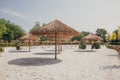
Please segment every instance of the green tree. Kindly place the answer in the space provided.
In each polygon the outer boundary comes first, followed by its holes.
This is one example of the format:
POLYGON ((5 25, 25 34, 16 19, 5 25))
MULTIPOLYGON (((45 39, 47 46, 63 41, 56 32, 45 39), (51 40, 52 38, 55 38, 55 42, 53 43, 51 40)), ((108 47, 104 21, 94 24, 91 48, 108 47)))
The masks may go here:
POLYGON ((77 41, 81 41, 82 39, 85 35, 83 33, 79 33, 81 34, 77 37, 77 41))
POLYGON ((77 40, 78 36, 73 36, 71 39, 71 41, 73 41, 77 40))
POLYGON ((5 34, 2 35, 2 39, 4 40, 8 40, 9 42, 14 39, 13 31, 9 30, 7 30, 5 34))
POLYGON ((81 39, 85 36, 89 34, 89 32, 83 31, 79 34, 81 35, 75 36, 74 35, 71 39, 71 41, 76 41, 74 40, 81 41, 81 39))
POLYGON ((86 49, 86 42, 84 40, 81 40, 80 44, 79 42, 79 49, 86 49))
MULTIPOLYGON (((15 40, 19 38, 24 35, 25 35, 25 31, 21 28, 21 26, 15 24, 10 22, 11 21, 7 21, 5 25, 7 29, 7 33, 3 35, 9 35, 8 40, 15 40)), ((2 36, 5 37, 7 36, 2 36)))
POLYGON ((103 38, 104 41, 106 41, 106 37, 107 31, 104 29, 99 29, 99 27, 96 31, 96 35, 97 35, 103 38))
POLYGON ((38 22, 35 22, 35 24, 33 28, 29 31, 31 33, 35 31, 39 28, 41 27, 40 22, 36 21, 38 22))
POLYGON ((117 37, 118 35, 118 40, 120 40, 120 28, 118 31, 117 37))
POLYGON ((112 39, 113 41, 116 40, 116 33, 114 31, 112 34, 112 39))
POLYGON ((112 40, 110 39, 112 39, 110 34, 109 33, 106 37, 107 40, 110 41, 112 40))
POLYGON ((91 32, 82 31, 81 33, 85 36, 86 36, 91 32))
POLYGON ((41 36, 40 39, 42 41, 46 41, 48 38, 45 36, 41 36))
POLYGON ((116 33, 116 41, 118 41, 118 29, 117 29, 112 32, 115 33, 116 33))
POLYGON ((2 38, 2 34, 6 33, 7 28, 6 27, 5 25, 6 21, 5 19, 0 19, 0 38, 2 38))
POLYGON ((0 38, 4 40, 9 40, 7 41, 15 40, 20 37, 24 35, 25 33, 25 32, 20 26, 10 22, 10 21, 4 19, 0 19, 0 38))
POLYGON ((42 25, 42 27, 46 25, 44 22, 42 25))
POLYGON ((117 27, 119 28, 115 30, 112 32, 116 33, 116 41, 120 41, 120 26, 117 27))

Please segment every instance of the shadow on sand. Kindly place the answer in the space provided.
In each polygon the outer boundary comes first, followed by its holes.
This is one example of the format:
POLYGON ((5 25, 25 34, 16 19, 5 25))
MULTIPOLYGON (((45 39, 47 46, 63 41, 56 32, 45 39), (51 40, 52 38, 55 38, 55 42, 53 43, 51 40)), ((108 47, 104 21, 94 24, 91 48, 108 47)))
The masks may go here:
POLYGON ((26 50, 27 51, 17 50, 13 50, 8 52, 13 53, 24 52, 30 52, 26 50))
POLYGON ((106 65, 108 66, 103 66, 103 70, 110 69, 110 70, 115 69, 120 69, 120 65, 106 65))
POLYGON ((14 65, 25 66, 42 66, 55 64, 59 63, 63 60, 58 59, 56 60, 53 58, 40 58, 36 57, 33 57, 29 58, 25 58, 15 59, 8 62, 8 64, 14 65))
POLYGON ((120 61, 120 55, 118 54, 114 55, 108 55, 106 56, 114 57, 118 58, 120 61))
POLYGON ((34 53, 32 54, 39 55, 54 55, 55 53, 43 52, 45 53, 34 53))
POLYGON ((54 50, 44 50, 47 51, 56 51, 54 50))
POLYGON ((77 50, 73 52, 97 52, 95 51, 91 50, 93 51, 89 50, 77 50))

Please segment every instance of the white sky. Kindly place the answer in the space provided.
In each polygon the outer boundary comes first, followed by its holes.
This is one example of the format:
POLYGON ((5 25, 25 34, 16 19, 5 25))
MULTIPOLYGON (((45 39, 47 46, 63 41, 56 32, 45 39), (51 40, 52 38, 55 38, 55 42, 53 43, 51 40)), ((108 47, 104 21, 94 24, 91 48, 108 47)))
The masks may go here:
POLYGON ((70 26, 78 30, 79 31, 89 31, 94 33, 97 28, 103 28, 107 30, 110 33, 117 29, 120 24, 120 0, 0 0, 0 18, 4 18, 21 26, 28 32, 34 25, 35 22, 38 21, 42 24, 41 25, 44 23, 47 23, 55 19, 57 19, 70 26))

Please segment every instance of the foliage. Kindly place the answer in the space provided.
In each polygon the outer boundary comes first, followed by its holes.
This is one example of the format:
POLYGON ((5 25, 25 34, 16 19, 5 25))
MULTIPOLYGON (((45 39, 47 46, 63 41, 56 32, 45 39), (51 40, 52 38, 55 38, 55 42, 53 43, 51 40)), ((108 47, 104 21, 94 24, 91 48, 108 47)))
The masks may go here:
POLYGON ((114 31, 112 34, 112 39, 113 41, 116 40, 116 33, 114 31))
POLYGON ((45 36, 41 36, 40 39, 42 41, 46 41, 48 38, 45 36))
POLYGON ((9 40, 7 41, 15 40, 24 35, 25 33, 25 32, 20 26, 10 22, 10 21, 4 19, 0 19, 0 38, 4 40, 9 40))
POLYGON ((71 41, 76 41, 74 40, 80 41, 84 36, 81 32, 79 36, 75 36, 71 38, 71 41))
POLYGON ((3 52, 4 52, 4 48, 2 47, 0 47, 0 53, 3 52))
MULTIPOLYGON (((0 47, 16 47, 17 45, 17 43, 0 43, 0 47)), ((28 46, 28 44, 24 43, 20 43, 20 46, 28 46)))
POLYGON ((41 27, 40 22, 35 22, 35 24, 33 28, 29 31, 31 33, 41 27))
POLYGON ((43 23, 42 26, 43 27, 47 24, 43 23))
POLYGON ((71 38, 71 42, 72 41, 78 40, 76 41, 81 41, 83 37, 89 34, 89 32, 82 31, 79 36, 75 36, 71 38))
POLYGON ((71 41, 73 41, 77 40, 78 36, 73 36, 71 39, 71 41))
POLYGON ((6 32, 6 33, 3 34, 2 37, 3 40, 8 40, 9 42, 14 39, 13 31, 8 29, 6 32))
POLYGON ((2 36, 2 34, 6 33, 6 29, 7 30, 5 25, 6 21, 5 19, 0 19, 0 39, 2 36))
POLYGON ((9 33, 10 33, 9 37, 15 40, 19 38, 24 35, 25 35, 25 32, 20 26, 13 23, 8 23, 10 22, 6 23, 7 31, 9 33))
POLYGON ((118 29, 117 29, 112 32, 115 33, 116 33, 116 40, 120 40, 118 38, 118 29))
POLYGON ((118 31, 117 37, 118 35, 118 40, 120 40, 120 28, 118 31))
POLYGON ((103 38, 104 41, 106 41, 106 37, 107 31, 104 29, 99 29, 99 27, 96 31, 96 35, 97 35, 103 38))
POLYGON ((82 31, 81 33, 85 36, 86 36, 91 32, 82 31))
POLYGON ((120 42, 116 41, 111 41, 110 44, 113 45, 120 45, 120 42))
POLYGON ((112 38, 110 34, 108 34, 106 38, 108 41, 111 41, 112 38))
POLYGON ((101 45, 100 42, 96 41, 92 43, 92 49, 95 49, 93 48, 98 49, 99 49, 101 45))
POLYGON ((20 42, 18 42, 14 45, 16 45, 16 49, 19 50, 20 50, 21 45, 20 42))
POLYGON ((86 42, 82 40, 81 40, 79 45, 79 49, 86 49, 86 42))
POLYGON ((111 45, 120 45, 120 27, 117 28, 119 29, 114 30, 111 36, 111 40, 109 40, 111 45))

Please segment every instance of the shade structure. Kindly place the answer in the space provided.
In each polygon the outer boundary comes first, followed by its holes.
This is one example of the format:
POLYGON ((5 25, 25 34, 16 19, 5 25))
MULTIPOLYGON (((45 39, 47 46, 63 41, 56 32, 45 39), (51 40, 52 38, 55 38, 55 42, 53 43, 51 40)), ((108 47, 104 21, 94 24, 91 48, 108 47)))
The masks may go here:
MULTIPOLYGON (((56 33, 62 35, 63 33, 66 37, 66 35, 70 36, 77 35, 80 33, 74 29, 70 27, 58 20, 53 20, 55 21, 52 21, 44 26, 32 32, 32 34, 37 35, 44 35, 42 34, 47 35, 50 34, 48 35, 56 33), (46 33, 47 33, 48 34, 46 34, 46 33)), ((55 36, 55 35, 54 34, 54 36, 55 36)))
MULTIPOLYGON (((27 34, 18 39, 23 41, 28 40, 29 44, 31 40, 32 41, 38 41, 40 39, 38 37, 33 35, 34 34, 27 34)), ((29 45, 29 53, 30 51, 30 43, 29 45)))
POLYGON ((33 35, 34 34, 27 34, 18 39, 21 40, 30 40, 35 41, 40 39, 38 37, 33 35))
POLYGON ((100 41, 104 40, 100 37, 92 33, 90 33, 90 34, 82 38, 84 40, 88 40, 89 42, 94 41, 100 41))
POLYGON ((36 31, 34 32, 33 30, 32 34, 39 35, 48 35, 46 36, 51 35, 52 35, 53 38, 54 36, 55 46, 55 59, 57 59, 57 45, 58 41, 62 38, 73 36, 79 35, 79 32, 74 29, 70 27, 58 20, 53 20, 55 21, 52 21, 44 26, 40 28, 36 31))
POLYGON ((90 33, 90 34, 82 38, 84 40, 86 40, 90 42, 91 46, 91 52, 92 50, 92 43, 91 45, 92 41, 100 41, 104 40, 100 37, 92 33, 90 33))

